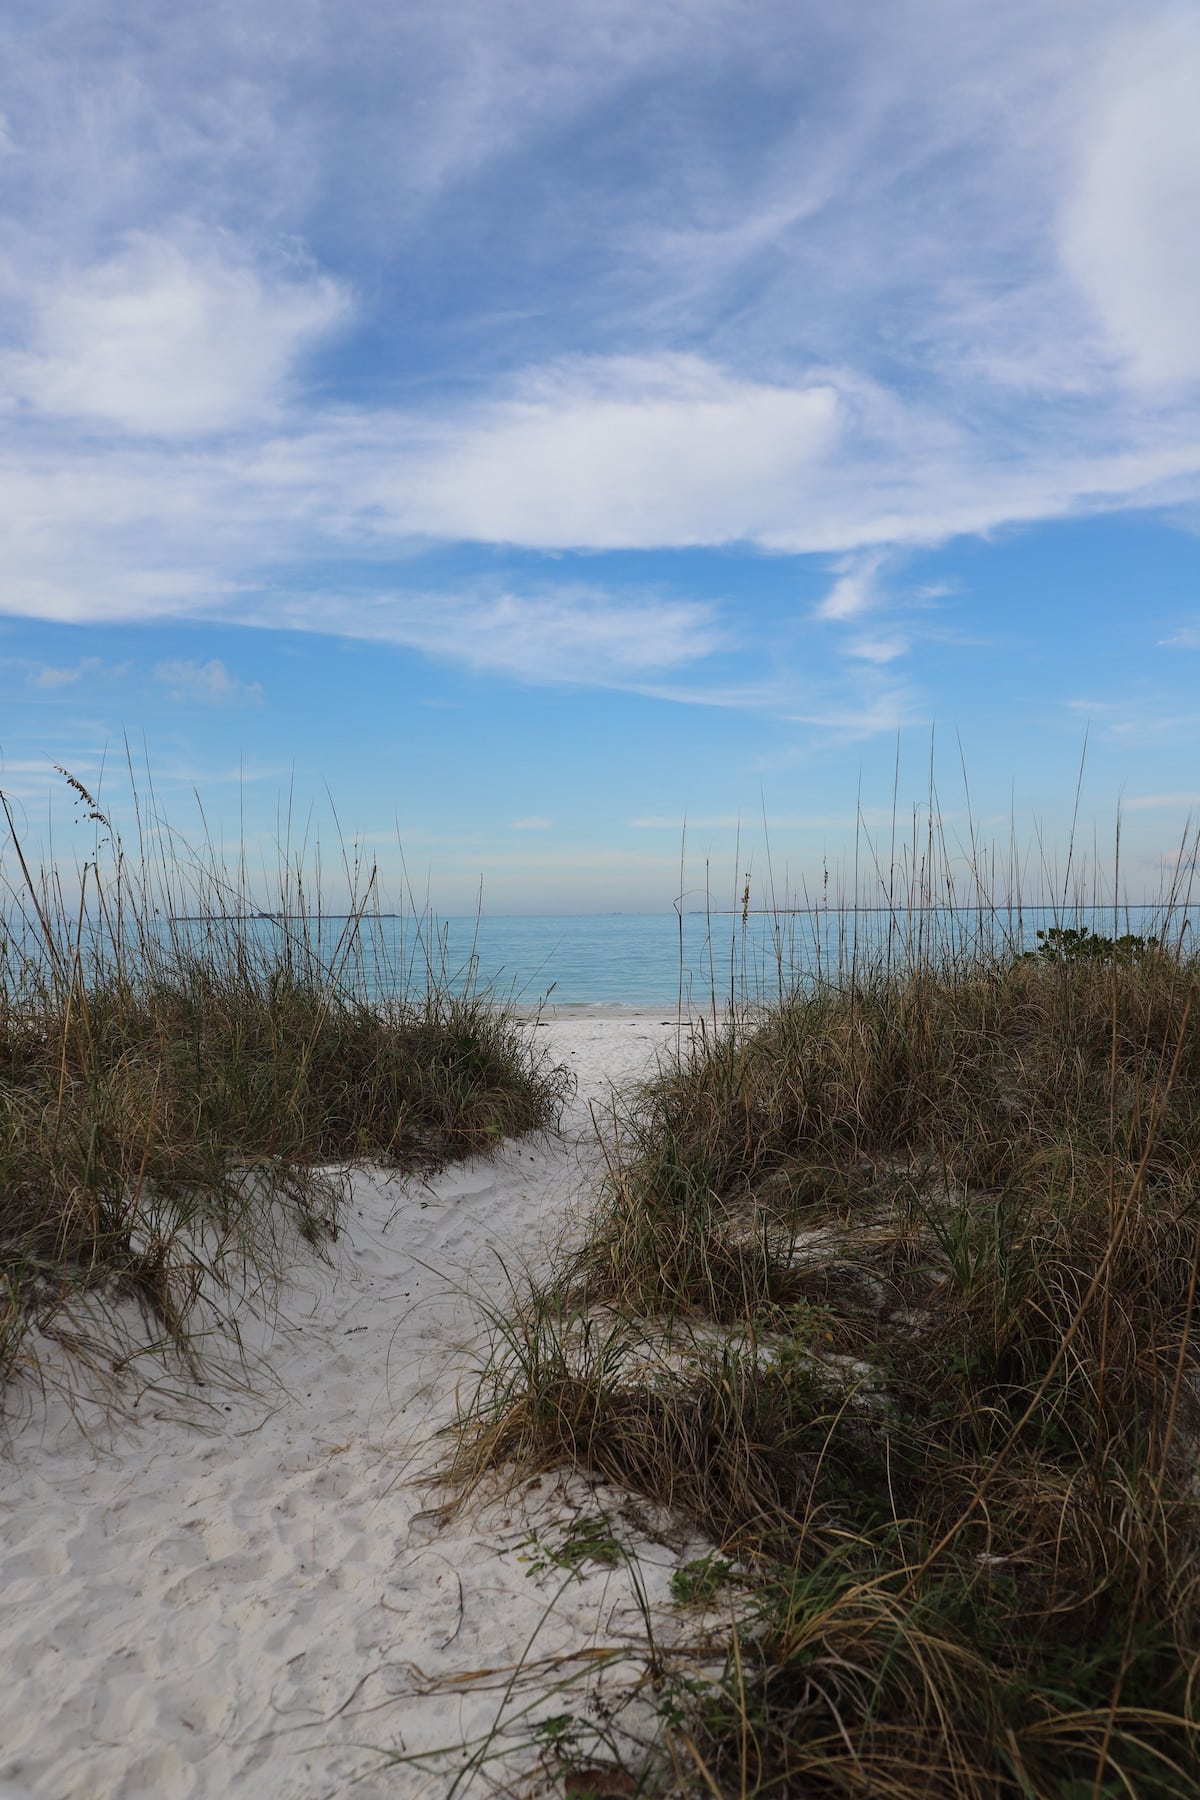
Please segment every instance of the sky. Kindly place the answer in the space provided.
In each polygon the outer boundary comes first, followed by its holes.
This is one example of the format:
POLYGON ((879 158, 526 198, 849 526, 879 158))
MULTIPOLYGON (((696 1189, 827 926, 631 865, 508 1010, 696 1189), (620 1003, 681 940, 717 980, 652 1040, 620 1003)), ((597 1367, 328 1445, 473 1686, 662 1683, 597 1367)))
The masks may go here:
POLYGON ((739 889, 745 866, 800 895, 935 822, 956 849, 1012 845, 1026 894, 1058 878, 1072 839, 1108 871, 1135 900, 1159 891, 1200 797, 1200 10, 1154 0, 857 0, 659 0, 231 0, 193 8, 128 0, 7 0, 0 29, 0 781, 23 841, 45 856, 80 858, 90 829, 67 769, 130 831, 129 771, 174 829, 271 856, 338 836, 442 910, 539 911, 668 910, 683 891, 739 889))

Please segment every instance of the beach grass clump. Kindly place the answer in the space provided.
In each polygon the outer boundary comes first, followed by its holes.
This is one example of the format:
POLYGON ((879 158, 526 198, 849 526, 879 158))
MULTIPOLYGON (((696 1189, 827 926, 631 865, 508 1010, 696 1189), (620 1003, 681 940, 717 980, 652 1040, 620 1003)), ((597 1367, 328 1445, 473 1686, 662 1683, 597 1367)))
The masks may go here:
POLYGON ((261 1286, 304 1241, 316 1247, 336 1232, 348 1165, 366 1163, 412 1172, 492 1149, 503 1139, 554 1122, 565 1078, 535 1053, 523 1022, 468 983, 455 989, 430 966, 397 969, 368 903, 333 924, 307 908, 299 875, 279 877, 283 906, 267 918, 210 854, 198 864, 112 856, 86 865, 70 905, 58 876, 31 873, 10 816, 9 856, 17 865, 0 934, 0 1375, 35 1357, 37 1340, 49 1336, 116 1362, 128 1348, 121 1301, 132 1300, 153 1326, 153 1342, 193 1350, 238 1286, 261 1286))
POLYGON ((608 1196, 581 1268, 592 1290, 647 1312, 694 1306, 713 1316, 745 1317, 755 1297, 770 1300, 771 1272, 785 1291, 794 1286, 793 1253, 771 1259, 772 1243, 792 1244, 796 1230, 868 1216, 901 1200, 915 1214, 937 1193, 1005 1197, 1005 1208, 1104 1194, 1111 1203, 1135 1181, 1159 1202, 1189 1194, 1200 1160, 1200 1020, 1191 1016, 1193 970, 1176 956, 1154 953, 1134 962, 1004 960, 900 974, 867 973, 845 986, 825 981, 793 993, 769 1013, 698 1034, 676 1064, 650 1088, 628 1123, 608 1196))
POLYGON ((1049 1800, 1062 1796, 1184 1796, 1200 1789, 1200 1358, 1195 1329, 1200 1243, 1200 963, 1174 948, 1112 939, 1112 950, 1008 952, 861 970, 787 994, 778 1006, 699 1032, 632 1105, 607 1145, 608 1175, 585 1244, 511 1312, 466 1426, 458 1473, 469 1481, 487 1466, 569 1464, 669 1506, 733 1568, 724 1672, 668 1684, 648 1792, 1049 1800))

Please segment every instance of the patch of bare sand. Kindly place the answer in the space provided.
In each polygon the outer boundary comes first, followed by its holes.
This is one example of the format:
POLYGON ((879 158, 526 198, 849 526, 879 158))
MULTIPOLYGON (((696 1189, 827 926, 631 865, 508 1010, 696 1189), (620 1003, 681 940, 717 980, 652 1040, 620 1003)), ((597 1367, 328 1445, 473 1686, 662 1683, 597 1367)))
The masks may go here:
POLYGON ((163 1800, 235 1794, 262 1800, 315 1800, 346 1791, 361 1799, 540 1790, 522 1719, 578 1710, 587 1673, 593 1709, 616 1703, 644 1662, 643 1599, 659 1607, 677 1557, 635 1511, 619 1522, 643 1591, 640 1598, 628 1566, 585 1565, 574 1576, 538 1552, 561 1539, 573 1516, 620 1509, 620 1498, 545 1478, 518 1496, 444 1516, 415 1476, 429 1469, 481 1340, 480 1297, 503 1306, 509 1270, 541 1263, 544 1246, 562 1233, 596 1169, 589 1105, 604 1106, 612 1083, 636 1081, 676 1040, 678 1027, 665 1013, 549 1017, 536 1036, 578 1079, 561 1134, 522 1140, 424 1183, 353 1173, 343 1228, 328 1261, 295 1266, 275 1311, 246 1302, 241 1322, 253 1385, 171 1396, 149 1386, 120 1414, 18 1392, 0 1484, 4 1607, 0 1613, 0 1800, 24 1794, 61 1800, 163 1800), (462 1747, 436 1764, 384 1761, 447 1747, 462 1747))

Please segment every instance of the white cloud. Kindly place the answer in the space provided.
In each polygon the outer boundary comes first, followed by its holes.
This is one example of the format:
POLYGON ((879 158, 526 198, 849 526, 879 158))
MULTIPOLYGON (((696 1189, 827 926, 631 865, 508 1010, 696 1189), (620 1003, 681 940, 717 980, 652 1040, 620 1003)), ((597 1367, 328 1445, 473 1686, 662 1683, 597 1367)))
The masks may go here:
POLYGON ((243 614, 248 622, 332 632, 400 645, 477 669, 504 673, 524 680, 634 686, 657 671, 695 663, 719 649, 724 640, 711 608, 705 604, 653 599, 635 602, 612 598, 602 592, 567 587, 553 593, 479 595, 417 594, 376 597, 367 602, 293 596, 285 603, 277 599, 263 615, 243 614))
POLYGON ((817 830, 852 827, 856 822, 855 815, 769 815, 764 819, 760 812, 744 814, 730 813, 694 816, 679 815, 652 815, 628 820, 630 827, 638 829, 671 830, 739 830, 748 837, 764 827, 768 830, 817 830))
MULTIPOLYGON (((735 635, 737 614, 658 596, 634 603, 582 590, 448 598, 419 577, 399 596, 394 559, 462 539, 552 552, 736 545, 843 559, 817 616, 845 627, 824 646, 874 674, 911 639, 878 577, 894 548, 1107 508, 1175 503, 1200 496, 1200 415, 1183 388, 1200 367, 1196 317, 1197 34, 1183 10, 1148 0, 1014 0, 1009 9, 965 8, 942 30, 925 0, 894 0, 865 27, 854 9, 690 0, 656 11, 627 0, 575 0, 560 12, 515 1, 449 0, 435 12, 313 0, 300 33, 282 0, 126 27, 107 0, 81 0, 92 78, 78 83, 54 0, 0 69, 0 96, 15 150, 0 167, 12 231, 0 263, 0 300, 14 338, 0 355, 0 525, 6 541, 0 612, 61 620, 216 618, 374 638, 534 681, 598 681, 710 704, 790 706, 760 669, 698 670, 735 635), (304 357, 351 316, 365 328, 316 393, 303 385, 304 357), (1137 393, 1113 373, 1117 357, 1143 381, 1137 393)), ((914 700, 871 691, 810 709, 830 729, 913 711, 914 700)))
POLYGON ((230 673, 222 661, 214 659, 205 662, 174 659, 157 665, 154 672, 156 680, 168 687, 172 700, 190 701, 217 706, 232 704, 261 703, 264 691, 258 682, 246 683, 230 673))
MULTIPOLYGON (((1140 682, 1133 691, 1115 700, 1083 697, 1065 699, 1060 703, 1064 709, 1086 721, 1089 731, 1101 741, 1118 745, 1123 749, 1192 744, 1200 730, 1200 710, 1173 710, 1167 697, 1140 682)), ((1126 800, 1121 804, 1137 810, 1137 804, 1126 800)), ((1177 693, 1172 697, 1178 709, 1181 696, 1177 693)))
POLYGON ((1106 725, 1104 735, 1118 743, 1135 746, 1177 742, 1181 743, 1193 740, 1200 729, 1200 711, 1176 713, 1155 713, 1148 711, 1134 716, 1113 720, 1106 725))
POLYGON ((56 797, 74 802, 76 798, 65 786, 63 769, 67 768, 96 794, 99 790, 105 762, 105 752, 74 745, 64 750, 64 762, 38 757, 13 758, 0 756, 0 791, 10 802, 43 805, 56 797))
POLYGON ((508 829, 516 831, 546 831, 552 829, 554 823, 550 818, 539 816, 527 816, 510 821, 508 829))
POLYGON ((688 358, 594 360, 584 367, 533 367, 508 380, 506 397, 432 415, 345 411, 316 422, 310 431, 270 442, 245 468, 249 492, 275 497, 285 516, 303 504, 313 526, 378 544, 436 538, 559 550, 715 546, 748 542, 777 553, 833 552, 848 559, 820 612, 843 620, 871 606, 876 573, 896 546, 937 545, 949 537, 1114 505, 1164 503, 1200 492, 1200 422, 1147 419, 1125 428, 1125 442, 1115 449, 1095 432, 1030 442, 1027 424, 1009 436, 993 419, 979 432, 851 372, 826 370, 789 383, 745 380, 710 362, 688 358))
POLYGON ((1093 103, 1085 122, 1075 183, 1065 208, 1062 249, 1068 266, 1095 307, 1114 346, 1142 382, 1160 386, 1200 380, 1200 229, 1200 105, 1200 28, 1177 17, 1168 23, 1144 23, 1119 38, 1104 61, 1093 103))
POLYGON ((231 766, 215 766, 174 761, 169 758, 154 762, 152 773, 155 787, 180 786, 192 793, 201 792, 210 786, 242 786, 270 782, 278 784, 287 780, 294 772, 294 765, 281 762, 276 764, 249 764, 243 761, 231 766))
MULTIPOLYGON (((1200 484, 1200 431, 1141 426, 1144 443, 1111 456, 1032 448, 1022 459, 1004 445, 976 443, 921 410, 840 375, 785 390, 776 408, 767 382, 745 383, 691 359, 655 365, 591 365, 585 386, 600 422, 598 452, 589 459, 584 389, 557 371, 531 371, 503 400, 443 415, 344 409, 310 416, 293 404, 271 433, 248 432, 226 444, 110 442, 101 457, 69 436, 12 433, 0 459, 0 515, 7 535, 0 612, 57 620, 207 618, 384 640, 529 679, 643 686, 730 645, 735 608, 722 626, 710 605, 658 596, 622 601, 564 579, 558 595, 446 596, 414 582, 404 594, 381 559, 414 552, 429 537, 491 532, 501 541, 550 547, 733 543, 748 534, 777 552, 833 552, 845 561, 819 612, 834 623, 857 625, 883 597, 878 573, 900 546, 1101 505, 1176 496, 1200 484), (349 560, 357 565, 355 591, 295 592, 291 568, 349 560), (837 388, 838 404, 816 401, 815 412, 842 420, 820 456, 801 456, 817 396, 837 388), (756 418, 791 422, 748 449, 756 418), (483 496, 471 484, 483 458, 497 481, 483 496), (526 428, 540 448, 527 466, 521 462, 526 428)), ((876 662, 905 636, 893 618, 852 638, 876 662)), ((713 684, 730 704, 756 704, 763 691, 759 670, 713 684)))
MULTIPOLYGON (((815 619, 840 624, 857 622, 865 613, 881 611, 888 599, 880 578, 884 568, 896 560, 894 553, 884 550, 872 550, 849 555, 839 560, 835 582, 813 610, 815 619)), ((836 650, 852 661, 882 668, 907 654, 911 646, 910 637, 901 631, 893 629, 883 632, 857 633, 837 643, 836 650)))
POLYGON ((829 592, 814 608, 815 617, 826 620, 842 621, 856 617, 879 602, 878 575, 886 557, 882 551, 844 558, 838 567, 837 578, 829 592))
MULTIPOLYGON (((61 782, 62 777, 60 765, 43 758, 23 759, 0 758, 0 770, 6 776, 15 774, 19 775, 42 774, 48 776, 57 775, 61 782)), ((96 766, 90 757, 86 765, 81 763, 79 758, 74 757, 71 764, 72 772, 77 773, 96 766)))
POLYGON ((1184 809, 1189 810, 1200 807, 1200 793, 1170 793, 1164 794, 1122 797, 1121 803, 1121 811, 1184 809))
POLYGON ((347 300, 337 282, 317 274, 260 273, 225 240, 184 233, 182 241, 132 232, 120 252, 104 262, 44 284, 32 294, 32 347, 0 360, 0 385, 38 414, 68 418, 129 433, 182 438, 265 421, 284 396, 300 355, 347 316, 347 300))
POLYGON ((905 638, 897 636, 883 638, 879 637, 855 638, 845 647, 849 656, 881 667, 907 654, 910 646, 905 638))
POLYGON ((777 384, 743 380, 695 356, 617 358, 529 371, 510 398, 480 408, 457 424, 443 427, 414 454, 370 483, 371 497, 420 533, 548 548, 720 543, 757 538, 790 514, 817 459, 830 453, 839 431, 838 394, 828 382, 777 384))
POLYGON ((89 657, 70 667, 40 666, 26 675, 27 684, 38 689, 53 690, 78 682, 83 676, 101 667, 101 658, 89 657))
POLYGON ((819 728, 836 741, 851 742, 883 732, 890 734, 906 726, 927 722, 927 711, 908 686, 868 680, 865 670, 860 681, 842 695, 832 695, 789 715, 794 723, 819 728))

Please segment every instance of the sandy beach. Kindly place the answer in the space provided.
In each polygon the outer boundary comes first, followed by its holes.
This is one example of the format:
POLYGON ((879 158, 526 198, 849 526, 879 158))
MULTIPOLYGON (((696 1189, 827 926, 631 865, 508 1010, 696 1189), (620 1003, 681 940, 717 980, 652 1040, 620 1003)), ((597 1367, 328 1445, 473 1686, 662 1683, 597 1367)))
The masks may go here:
MULTIPOLYGON (((614 1695, 636 1675, 645 1638, 638 1597, 625 1569, 588 1566, 573 1577, 537 1553, 576 1517, 621 1507, 621 1500, 548 1477, 446 1517, 439 1492, 418 1480, 442 1454, 435 1434, 448 1423, 484 1340, 480 1301, 503 1308, 510 1281, 566 1229, 597 1168, 590 1112, 611 1086, 637 1080, 676 1039, 678 1026, 667 1013, 585 1013, 530 1027, 578 1079, 559 1134, 522 1140, 424 1181, 353 1172, 342 1228, 327 1260, 294 1265, 274 1311, 247 1298, 240 1313, 247 1381, 188 1392, 128 1387, 115 1407, 20 1389, 9 1395, 2 1475, 4 1608, 0 1621, 0 1797, 101 1800, 242 1794, 264 1800, 315 1800, 346 1791, 360 1797, 557 1791, 539 1779, 522 1717, 531 1709, 582 1711, 585 1675, 614 1695), (436 1763, 393 1761, 446 1747, 455 1753, 436 1763), (624 1644, 630 1660, 600 1666, 624 1644)), ((651 1521, 625 1503, 621 1524, 652 1607, 661 1603, 680 1551, 655 1538, 651 1521)))

